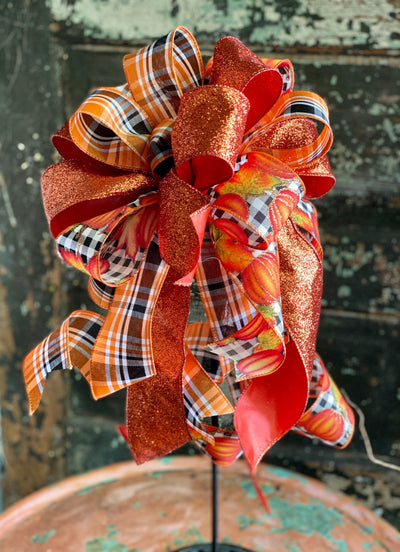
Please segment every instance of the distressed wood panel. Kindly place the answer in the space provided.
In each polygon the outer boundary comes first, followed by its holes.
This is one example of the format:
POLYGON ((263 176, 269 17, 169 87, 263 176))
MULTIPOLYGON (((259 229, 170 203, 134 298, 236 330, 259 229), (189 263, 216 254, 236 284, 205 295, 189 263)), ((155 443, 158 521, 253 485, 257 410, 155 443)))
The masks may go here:
POLYGON ((400 186, 400 176, 396 169, 400 164, 400 154, 398 146, 400 135, 400 66, 377 64, 370 58, 370 65, 358 64, 359 58, 339 61, 325 60, 321 55, 320 60, 294 59, 297 88, 315 91, 323 97, 329 106, 335 140, 330 153, 330 160, 334 169, 337 181, 334 193, 362 196, 368 192, 397 194, 400 186))
POLYGON ((179 25, 188 26, 201 41, 214 41, 224 34, 232 34, 250 44, 262 44, 273 50, 285 47, 304 51, 331 48, 338 51, 356 48, 389 53, 400 46, 400 36, 399 27, 400 7, 397 0, 341 0, 334 2, 327 0, 255 0, 251 2, 236 0, 150 0, 144 2, 137 0, 126 2, 122 0, 111 0, 104 2, 97 0, 48 0, 53 18, 59 25, 61 34, 75 41, 123 41, 132 43, 160 37, 169 29, 179 25))
POLYGON ((29 418, 21 368, 22 358, 30 348, 60 320, 66 309, 66 291, 60 265, 55 259, 41 204, 39 180, 41 171, 52 161, 53 149, 49 142, 49 133, 62 119, 58 89, 59 83, 56 53, 49 39, 49 19, 41 1, 27 0, 17 8, 10 2, 2 6, 0 21, 1 46, 0 51, 0 117, 2 130, 0 156, 0 401, 2 432, 2 488, 4 506, 39 487, 61 478, 65 472, 65 446, 64 419, 68 386, 56 376, 51 382, 38 416, 29 418))
POLYGON ((375 193, 358 196, 329 195, 316 202, 319 214, 321 238, 324 248, 324 294, 323 307, 330 309, 337 309, 386 317, 396 324, 400 322, 400 212, 397 195, 379 194, 375 193))

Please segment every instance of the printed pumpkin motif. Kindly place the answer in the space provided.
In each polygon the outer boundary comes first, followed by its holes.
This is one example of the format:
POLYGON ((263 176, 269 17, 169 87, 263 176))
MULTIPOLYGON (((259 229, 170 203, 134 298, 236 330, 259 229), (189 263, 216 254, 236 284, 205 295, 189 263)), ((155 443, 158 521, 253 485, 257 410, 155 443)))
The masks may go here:
POLYGON ((297 203, 299 198, 297 194, 294 191, 287 189, 281 191, 274 199, 268 210, 268 216, 272 226, 274 232, 277 233, 286 222, 293 211, 297 203))
POLYGON ((233 464, 242 451, 239 439, 235 436, 215 436, 215 443, 207 443, 205 450, 213 459, 215 463, 221 466, 228 466, 233 464))
POLYGON ((283 361, 283 346, 277 350, 260 350, 250 355, 238 362, 237 368, 240 372, 248 377, 256 377, 262 375, 264 376, 272 373, 279 368, 283 361))
POLYGON ((245 268, 242 274, 242 281, 244 289, 247 294, 256 304, 267 305, 278 299, 280 295, 279 270, 278 261, 277 257, 272 253, 266 252, 252 260, 250 264, 245 268))
POLYGON ((214 203, 214 207, 223 209, 228 211, 245 221, 248 218, 249 212, 248 206, 242 197, 236 193, 226 193, 216 199, 214 203))
POLYGON ((342 436, 344 431, 345 425, 343 417, 338 413, 327 409, 325 409, 315 414, 308 412, 300 418, 299 425, 303 426, 310 434, 318 436, 319 438, 329 442, 337 442, 342 436))

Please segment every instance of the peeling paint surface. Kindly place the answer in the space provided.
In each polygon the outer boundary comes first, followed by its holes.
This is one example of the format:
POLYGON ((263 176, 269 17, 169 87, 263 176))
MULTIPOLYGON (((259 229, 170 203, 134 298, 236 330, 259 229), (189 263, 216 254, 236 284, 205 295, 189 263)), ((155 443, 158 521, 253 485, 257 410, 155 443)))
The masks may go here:
MULTIPOLYGON (((149 473, 159 473, 159 479, 150 478, 145 469, 138 470, 132 463, 117 464, 62 483, 57 490, 40 493, 34 511, 26 510, 20 520, 10 521, 4 529, 5 519, 0 521, 0 545, 6 549, 11 541, 18 549, 24 550, 27 542, 35 541, 35 551, 48 552, 52 550, 96 552, 171 552, 177 549, 210 542, 209 507, 211 476, 208 461, 203 458, 176 457, 172 466, 156 461, 148 464, 149 473), (133 514, 130 506, 133 495, 139 504, 133 514), (79 488, 93 487, 92 493, 79 493, 79 488)), ((400 534, 366 509, 356 505, 342 495, 328 490, 320 483, 304 477, 300 481, 286 470, 276 475, 261 466, 257 476, 261 484, 275 489, 268 498, 272 514, 266 514, 260 503, 248 494, 249 476, 245 462, 239 462, 235 466, 221 472, 219 527, 220 543, 233 544, 253 551, 298 552, 305 549, 311 552, 358 552, 369 547, 375 552, 394 552, 399 541, 400 534)))
POLYGON ((63 23, 68 27, 80 26, 82 38, 134 41, 146 40, 150 37, 162 36, 167 30, 179 25, 187 26, 195 33, 210 37, 231 33, 251 43, 283 47, 295 44, 305 47, 355 46, 372 49, 391 49, 400 47, 399 21, 400 13, 399 6, 387 0, 379 2, 354 0, 333 2, 326 0, 299 0, 282 3, 278 0, 267 2, 258 1, 247 4, 239 0, 229 0, 225 2, 185 0, 149 0, 145 3, 136 1, 111 0, 107 2, 99 0, 46 0, 55 20, 63 23))

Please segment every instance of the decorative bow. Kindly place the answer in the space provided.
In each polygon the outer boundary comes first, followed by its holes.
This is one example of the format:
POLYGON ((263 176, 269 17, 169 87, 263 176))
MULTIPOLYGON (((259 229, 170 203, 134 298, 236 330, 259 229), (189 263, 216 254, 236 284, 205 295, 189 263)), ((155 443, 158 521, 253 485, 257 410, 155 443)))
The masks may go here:
POLYGON ((315 93, 293 91, 294 73, 289 60, 261 60, 234 37, 221 38, 205 69, 194 37, 181 26, 152 44, 123 58, 127 85, 96 90, 81 105, 67 124, 52 139, 65 160, 48 168, 42 178, 43 202, 58 251, 63 260, 90 275, 89 294, 99 307, 108 310, 104 315, 78 310, 25 358, 24 370, 31 412, 37 409, 47 375, 54 370, 76 367, 86 378, 96 399, 128 386, 127 425, 121 428, 138 463, 166 454, 193 438, 218 464, 230 464, 243 451, 254 471, 263 454, 290 429, 343 448, 353 433, 354 417, 315 352, 322 284, 322 255, 315 208, 306 198, 321 197, 335 182, 326 155, 333 140, 326 103, 315 93), (208 322, 188 323, 191 281, 195 277, 208 322), (227 431, 215 423, 218 417, 234 413, 234 430, 227 431))

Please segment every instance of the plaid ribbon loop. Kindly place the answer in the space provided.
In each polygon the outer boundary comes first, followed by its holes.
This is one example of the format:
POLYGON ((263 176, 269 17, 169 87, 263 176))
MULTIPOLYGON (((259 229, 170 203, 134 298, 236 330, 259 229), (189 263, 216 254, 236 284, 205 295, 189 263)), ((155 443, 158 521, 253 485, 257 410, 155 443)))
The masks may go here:
POLYGON ((332 142, 327 105, 317 94, 293 91, 294 71, 289 60, 261 60, 232 36, 221 40, 205 70, 195 38, 180 26, 165 36, 123 59, 127 85, 95 90, 53 140, 66 159, 47 170, 42 178, 44 207, 62 259, 90 276, 89 295, 106 312, 104 317, 84 310, 74 313, 25 358, 24 371, 32 413, 37 408, 47 375, 57 369, 78 368, 89 383, 96 399, 127 387, 127 438, 138 463, 166 453, 192 439, 217 462, 228 465, 243 451, 254 470, 264 452, 290 429, 321 438, 325 442, 343 448, 352 436, 353 416, 314 352, 321 286, 322 258, 315 207, 306 198, 323 195, 335 183, 326 155, 332 142), (194 275, 208 322, 189 325, 190 285, 194 275), (214 420, 234 413, 235 429, 223 430, 214 420), (309 394, 315 399, 314 405, 304 412, 309 394))
POLYGON ((71 137, 78 147, 88 155, 107 164, 127 170, 137 169, 157 171, 157 167, 172 157, 170 138, 174 120, 177 116, 180 100, 183 94, 201 85, 203 74, 202 59, 196 43, 191 34, 185 28, 178 28, 169 34, 137 52, 125 56, 123 64, 128 84, 113 88, 104 88, 97 90, 84 101, 70 120, 69 127, 71 137))

